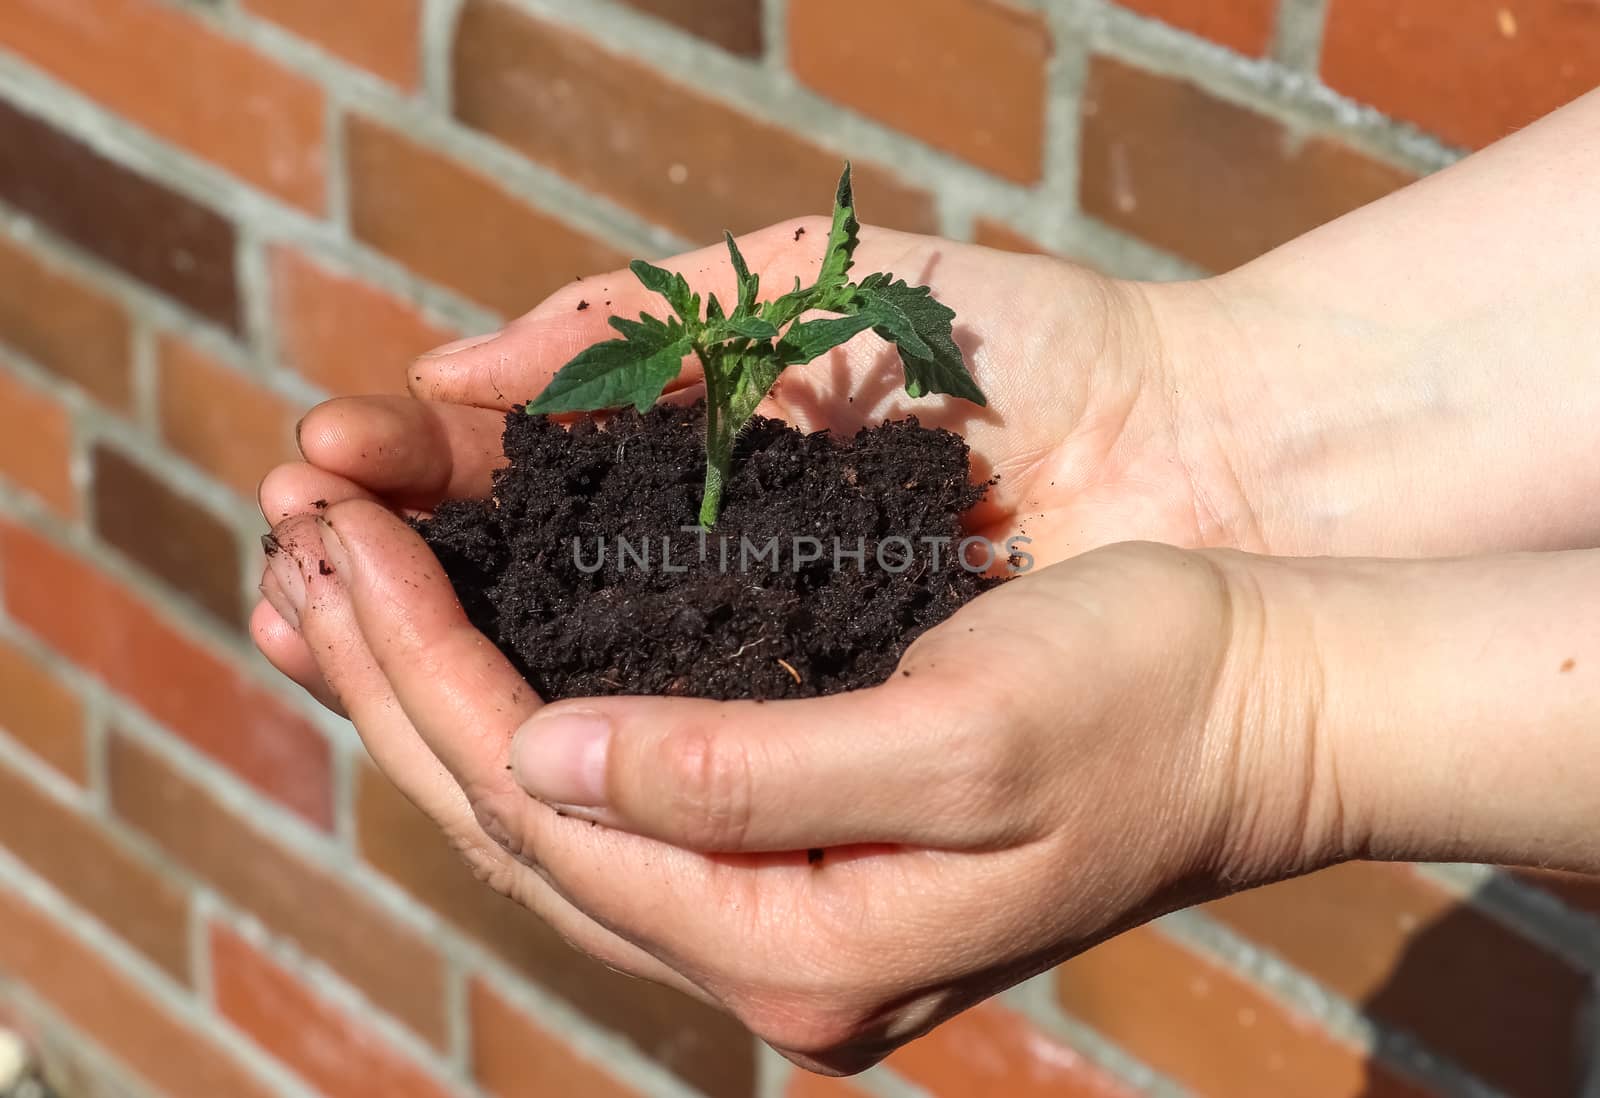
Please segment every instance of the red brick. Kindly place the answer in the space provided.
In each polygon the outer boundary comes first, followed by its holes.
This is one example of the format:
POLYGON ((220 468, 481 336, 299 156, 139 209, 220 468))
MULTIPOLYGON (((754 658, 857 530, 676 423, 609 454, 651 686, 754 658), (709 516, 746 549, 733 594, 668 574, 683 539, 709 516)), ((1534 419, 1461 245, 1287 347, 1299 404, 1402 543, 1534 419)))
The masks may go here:
POLYGON ((764 42, 761 0, 623 0, 630 6, 668 22, 716 44, 733 53, 749 57, 762 55, 764 42))
POLYGON ((408 892, 520 972, 607 1029, 615 1031, 711 1098, 751 1098, 756 1082, 755 1040, 734 1019, 667 987, 623 977, 575 951, 546 923, 478 882, 436 827, 371 766, 361 767, 356 792, 357 843, 364 858, 408 892))
POLYGON ((989 218, 979 218, 975 222, 973 232, 974 242, 986 247, 1025 254, 1049 254, 1049 250, 1031 238, 1003 223, 989 218))
POLYGON ((71 474, 73 428, 68 411, 59 401, 6 371, 0 359, 0 477, 23 489, 64 517, 71 518, 78 512, 78 501, 71 474))
POLYGON ((109 795, 115 815, 150 838, 173 860, 217 889, 226 899, 256 915, 273 931, 290 939, 333 969, 372 1000, 440 1048, 447 1042, 444 960, 432 946, 379 911, 355 888, 294 856, 262 830, 224 807, 218 800, 149 751, 118 734, 111 739, 108 766, 109 795))
POLYGON ((0 640, 0 726, 14 739, 64 775, 81 784, 88 781, 83 705, 76 695, 28 654, 8 641, 0 640))
POLYGON ((294 425, 304 409, 237 370, 231 369, 185 340, 169 335, 159 340, 158 351, 160 424, 164 439, 173 450, 205 470, 243 496, 252 497, 264 473, 275 464, 296 459, 298 455, 294 442, 294 425))
POLYGON ((1102 56, 1093 58, 1082 105, 1081 201, 1085 212, 1210 270, 1225 271, 1408 183, 1412 175, 1322 136, 1298 139, 1276 120, 1214 97, 1187 82, 1149 72, 1102 56))
POLYGON ((294 1071, 326 1098, 448 1098, 450 1093, 390 1043, 335 1006, 329 1004, 288 971, 221 926, 210 927, 210 954, 214 997, 218 1011, 253 1038, 256 1043, 294 1071))
POLYGON ((167 879, 147 861, 124 849, 99 823, 43 793, 18 773, 0 766, 0 846, 54 884, 66 897, 93 915, 178 980, 188 980, 187 936, 188 900, 185 891, 167 879))
POLYGON ((990 1002, 956 1017, 927 1036, 903 1048, 887 1061, 892 1069, 936 1095, 966 1098, 1132 1098, 1133 1093, 1078 1053, 1038 1032, 1023 1016, 990 1002))
POLYGON ((44 914, 10 894, 0 890, 0 968, 8 978, 28 985, 78 1030, 87 1035, 168 1098, 271 1098, 271 1092, 204 1036, 180 1020, 101 957, 44 914))
POLYGON ((93 526, 101 538, 148 571, 229 625, 244 625, 240 549, 234 531, 212 512, 170 487, 164 478, 103 444, 92 451, 93 526))
POLYGON ((0 564, 4 570, 6 611, 46 642, 256 788, 322 828, 331 826, 331 749, 326 739, 299 714, 203 644, 177 630, 138 596, 80 558, 54 546, 32 532, 0 520, 0 564))
POLYGON ((616 269, 628 261, 621 253, 520 202, 492 180, 368 120, 352 116, 347 128, 352 230, 358 238, 431 279, 511 316, 524 312, 560 286, 580 274, 616 269))
MULTIPOLYGON (((0 99, 0 199, 36 223, 218 324, 240 330, 240 294, 235 263, 236 231, 232 224, 213 210, 103 156, 88 145, 0 99)), ((113 370, 103 367, 100 359, 91 359, 82 369, 109 384, 126 369, 119 359, 113 370)), ((60 332, 73 330, 52 318, 47 310, 45 332, 51 335, 50 347, 60 346, 60 332)), ((100 349, 108 331, 84 332, 84 349, 100 349)), ((67 342, 67 354, 78 353, 73 343, 67 342)), ((24 306, 35 296, 31 293, 20 298, 24 306)))
POLYGON ((1334 89, 1431 132, 1450 143, 1473 148, 1485 146, 1544 115, 1600 84, 1600 6, 1589 0, 1500 0, 1496 3, 1461 4, 1458 0, 1332 0, 1327 17, 1322 62, 1323 79, 1334 89))
POLYGON ((1171 941, 1150 927, 1123 934, 1058 968, 1057 987, 1063 1007, 1138 1059, 1196 1092, 1239 1098, 1357 1098, 1422 1098, 1424 1092, 1366 1061, 1359 1050, 1336 1039, 1239 976, 1171 941))
POLYGON ((420 80, 422 0, 340 0, 332 5, 325 0, 245 0, 246 9, 322 46, 333 55, 372 72, 405 89, 415 88, 420 80))
POLYGON ((1118 0, 1121 6, 1206 38, 1246 55, 1263 57, 1271 45, 1275 31, 1278 0, 1231 0, 1225 3, 1197 3, 1193 0, 1118 0))
MULTIPOLYGON (((463 123, 485 132, 579 183, 693 240, 719 239, 724 228, 741 233, 804 213, 825 213, 847 151, 832 152, 671 80, 634 59, 607 50, 594 40, 538 19, 501 0, 468 0, 458 31, 454 57, 456 115, 463 123)), ((927 192, 905 185, 865 157, 856 161, 857 192, 869 221, 918 232, 936 228, 934 204, 927 192)))
POLYGON ((1000 175, 1022 183, 1036 183, 1042 176, 1048 65, 1052 51, 1051 35, 1042 15, 996 0, 880 0, 866 5, 853 0, 809 0, 789 7, 789 64, 797 77, 821 94, 1000 175))
POLYGON ((1515 869, 1510 872, 1525 883, 1548 891, 1574 910, 1600 917, 1600 876, 1548 870, 1528 869, 1515 869))
POLYGON ((460 333, 432 322, 412 303, 356 279, 332 271, 291 248, 277 248, 272 253, 273 302, 281 355, 286 365, 330 393, 344 395, 374 393, 406 394, 406 367, 417 356, 458 337, 460 333))
POLYGON ((868 1093, 856 1085, 845 1080, 820 1076, 796 1069, 784 1091, 784 1098, 871 1098, 868 1093))
POLYGON ((12 0, 0 29, 0 45, 166 141, 180 145, 235 175, 295 205, 320 214, 324 206, 324 97, 315 84, 210 28, 208 24, 158 0, 12 0))
POLYGON ((560 1039, 511 1006, 480 980, 474 980, 470 988, 471 1063, 474 1077, 484 1089, 500 1098, 544 1098, 561 1095, 580 1095, 584 1098, 625 1098, 636 1093, 607 1074, 600 1066, 581 1057, 560 1039))
POLYGON ((1573 1036, 1590 987, 1585 975, 1458 900, 1443 888, 1403 864, 1355 863, 1234 896, 1209 906, 1212 914, 1392 1027, 1407 1031, 1505 1091, 1534 1098, 1555 1098, 1569 1094, 1584 1066, 1573 1036))
POLYGON ((123 309, 112 299, 29 252, 5 237, 0 235, 0 285, 6 288, 0 296, 0 340, 41 366, 78 385, 107 406, 123 411, 131 407, 130 342, 129 322, 123 309))

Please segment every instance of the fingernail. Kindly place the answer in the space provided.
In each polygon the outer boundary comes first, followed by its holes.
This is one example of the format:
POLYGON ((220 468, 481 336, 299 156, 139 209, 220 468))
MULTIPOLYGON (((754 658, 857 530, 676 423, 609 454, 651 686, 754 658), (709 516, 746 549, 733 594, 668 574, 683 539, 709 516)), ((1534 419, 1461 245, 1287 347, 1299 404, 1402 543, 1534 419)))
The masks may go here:
POLYGON ((304 578, 292 553, 284 549, 271 534, 262 540, 267 553, 268 573, 270 578, 275 581, 283 604, 273 603, 275 609, 298 628, 300 615, 306 603, 306 591, 304 578))
POLYGON ((324 559, 319 562, 319 571, 324 575, 342 574, 348 567, 349 556, 347 550, 338 534, 329 522, 319 518, 317 523, 324 550, 324 559))
POLYGON ((269 571, 265 576, 259 590, 264 599, 283 620, 298 633, 299 627, 298 613, 289 602, 273 574, 269 571))
POLYGON ((490 333, 467 337, 451 342, 418 356, 423 359, 433 359, 445 357, 484 344, 497 338, 501 333, 498 331, 490 333))
POLYGON ((601 714, 582 710, 544 711, 529 719, 517 732, 511 751, 511 763, 516 781, 530 794, 548 803, 587 807, 602 807, 606 800, 606 777, 607 755, 613 728, 601 714))

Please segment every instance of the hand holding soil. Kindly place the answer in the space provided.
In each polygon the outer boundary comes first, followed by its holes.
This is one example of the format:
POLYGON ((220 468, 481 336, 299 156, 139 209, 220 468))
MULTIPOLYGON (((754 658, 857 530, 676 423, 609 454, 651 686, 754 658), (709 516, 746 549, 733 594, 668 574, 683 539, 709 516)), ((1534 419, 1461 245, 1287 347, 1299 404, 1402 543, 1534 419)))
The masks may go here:
MULTIPOLYGON (((635 696, 570 698, 547 706, 504 652, 472 624, 433 550, 400 515, 489 495, 507 410, 534 396, 573 355, 607 336, 605 316, 650 310, 649 294, 621 275, 585 277, 494 337, 423 359, 410 373, 415 399, 331 401, 303 423, 304 464, 277 470, 263 483, 262 507, 276 527, 254 635, 278 668, 351 717, 380 767, 439 823, 487 883, 533 909, 606 963, 720 1003, 798 1063, 835 1072, 859 1069, 975 1001, 1167 909, 1352 858, 1467 859, 1600 871, 1600 744, 1592 730, 1600 699, 1600 501, 1592 459, 1600 370, 1587 330, 1600 281, 1599 210, 1577 179, 1600 177, 1594 94, 1482 154, 1223 277, 1175 286, 1130 285, 1055 262, 864 229, 857 263, 928 284, 958 318, 955 337, 989 405, 906 397, 892 352, 865 336, 782 378, 760 411, 840 435, 910 414, 965 437, 977 482, 997 478, 964 527, 997 541, 1026 533, 1036 568, 973 599, 915 637, 880 684, 826 697, 770 701, 635 696), (1302 559, 1317 554, 1441 555, 1539 550, 1454 560, 1302 559)), ((795 220, 742 239, 741 250, 770 287, 816 277, 828 223, 795 220)), ((668 261, 697 293, 735 294, 735 272, 722 247, 668 261)), ((665 401, 693 402, 694 376, 665 401)))

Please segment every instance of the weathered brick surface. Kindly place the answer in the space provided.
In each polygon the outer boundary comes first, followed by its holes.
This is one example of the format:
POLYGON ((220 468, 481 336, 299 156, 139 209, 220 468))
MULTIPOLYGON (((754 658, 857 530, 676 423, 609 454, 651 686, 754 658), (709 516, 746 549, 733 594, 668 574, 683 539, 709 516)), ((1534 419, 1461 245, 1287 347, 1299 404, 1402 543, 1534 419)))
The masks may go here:
POLYGON ((487 1095, 653 1093, 651 1058, 704 1098, 1133 1094, 1126 1078, 1089 1065, 1090 1040, 1201 1095, 1398 1095, 1428 1090, 1333 1033, 1328 1016, 1348 1005, 1434 1062, 1509 1095, 1566 1095, 1594 1040, 1578 1027, 1593 971, 1561 957, 1594 957, 1600 884, 1577 875, 1515 870, 1526 889, 1495 889, 1495 918, 1403 866, 1348 867, 1210 905, 1248 957, 1225 961, 1149 929, 1120 937, 1040 981, 1082 1028, 1027 994, 977 1008, 896 1054, 875 1078, 831 1081, 762 1062, 742 1026, 706 1006, 603 970, 473 879, 433 828, 364 762, 342 760, 288 692, 265 687, 242 642, 235 522, 267 467, 294 456, 293 426, 311 393, 401 392, 414 355, 532 307, 553 289, 685 241, 822 212, 842 161, 851 158, 865 221, 1147 276, 1232 268, 1519 126, 1600 82, 1600 8, 1588 0, 1513 0, 1478 6, 1438 0, 1120 0, 1074 5, 1025 0, 620 0, 591 4, 523 0, 19 0, 0 4, 0 847, 0 1001, 63 1047, 63 1095, 122 1098, 121 1073, 178 1098, 268 1094, 212 1037, 251 1042, 316 1095, 441 1092, 416 1055, 487 1095), (54 891, 93 927, 82 939, 19 901, 15 874, 54 891), (1248 975, 1264 954, 1312 987, 1288 1001, 1248 975), (261 796, 308 822, 284 834, 261 796), (219 976, 216 999, 193 961, 207 950, 219 976))
POLYGON ((431 321, 417 307, 385 291, 333 270, 286 246, 272 252, 273 306, 283 364, 332 394, 405 393, 407 367, 416 356, 456 338, 460 333, 431 321))
POLYGON ((328 1002, 292 973, 223 926, 210 927, 210 959, 213 993, 218 1011, 327 1098, 367 1098, 377 1094, 389 1098, 450 1098, 452 1092, 423 1071, 416 1063, 349 1012, 328 1002))
POLYGON ((492 179, 364 118, 351 118, 346 137, 349 149, 353 231, 360 239, 425 276, 507 315, 519 314, 564 283, 584 272, 613 269, 628 261, 624 255, 518 200, 492 179))
POLYGON ((629 980, 579 955, 551 929, 519 907, 478 885, 466 866, 421 813, 375 770, 365 767, 360 771, 356 803, 358 841, 364 857, 408 892, 489 949, 527 978, 533 979, 608 1029, 614 1030, 714 1098, 752 1098, 755 1085, 754 1039, 731 1019, 675 991, 629 980))
POLYGON ((175 1015, 90 946, 14 894, 0 888, 0 973, 31 988, 68 1022, 108 1052, 159 1093, 174 1098, 271 1098, 273 1093, 209 1038, 175 1015))
POLYGON ((109 446, 96 446, 92 453, 93 527, 106 542, 229 625, 242 624, 240 564, 237 539, 227 524, 196 502, 173 490, 159 474, 148 469, 109 446))
POLYGON ((193 780, 183 776, 151 751, 121 736, 112 738, 107 769, 111 804, 118 819, 156 842, 171 859, 339 973, 380 1007, 395 1015, 436 1046, 446 1043, 448 1026, 444 1010, 444 961, 421 935, 401 927, 375 907, 362 890, 302 861, 256 824, 225 807, 193 780))
POLYGON ((1053 46, 1043 17, 1000 0, 884 0, 868 5, 849 0, 810 0, 789 6, 789 61, 797 77, 822 94, 1003 176, 1026 184, 1042 175, 1047 66, 1053 46))
POLYGON ((1277 0, 1232 0, 1226 3, 1199 3, 1192 0, 1118 0, 1120 6, 1162 21, 1185 31, 1196 34, 1247 55, 1260 56, 1268 51, 1275 31, 1278 9, 1277 0))
POLYGON ((409 90, 418 83, 421 73, 421 26, 422 0, 343 0, 333 5, 321 0, 244 0, 245 9, 317 44, 334 55, 409 90))
POLYGON ((1589 977, 1484 915, 1464 907, 1442 887, 1403 865, 1352 864, 1212 903, 1210 910, 1222 920, 1384 1021, 1410 1033, 1512 1094, 1555 1097, 1570 1094, 1587 1060, 1571 1035, 1578 1030, 1590 992, 1589 977))
POLYGON ((11 642, 0 639, 0 729, 65 776, 81 784, 86 783, 88 766, 83 705, 74 693, 36 659, 11 642))
POLYGON ((18 376, 0 373, 0 478, 28 492, 64 517, 71 518, 77 514, 79 506, 71 471, 73 430, 69 412, 62 403, 18 376))
POLYGON ((124 311, 113 299, 16 242, 0 236, 0 285, 6 289, 0 296, 0 342, 76 385, 108 407, 126 411, 131 400, 129 319, 124 311))
POLYGON ((118 842, 95 820, 32 786, 22 774, 0 766, 0 845, 46 879, 81 908, 94 915, 177 980, 187 981, 189 973, 187 946, 188 896, 182 888, 162 875, 153 862, 137 856, 118 842))
POLYGON ((468 994, 472 1036, 471 1061, 473 1075, 481 1087, 498 1098, 544 1098, 551 1095, 583 1095, 587 1098, 629 1098, 637 1093, 610 1076, 601 1065, 564 1046, 561 1039, 509 1004, 505 999, 481 981, 474 981, 468 994))
POLYGON ((207 26, 205 22, 159 0, 9 0, 5 20, 0 23, 0 45, 159 137, 185 149, 298 206, 320 213, 325 201, 324 93, 312 82, 207 26))
POLYGON ((1201 1093, 1243 1098, 1279 1098, 1286 1093, 1311 1098, 1421 1098, 1427 1092, 1368 1062, 1357 1048, 1339 1041, 1241 977, 1146 927, 1123 935, 1093 949, 1057 969, 1057 987, 1062 1007, 1159 1071, 1201 1093))
POLYGON ((762 21, 761 0, 622 0, 628 5, 714 43, 733 53, 750 57, 758 57, 763 49, 765 37, 762 21))
POLYGON ((1413 177, 1409 173, 1366 156, 1344 144, 1317 137, 1297 141, 1279 121, 1208 94, 1187 81, 1161 76, 1103 56, 1094 58, 1083 100, 1081 201, 1087 213, 1206 268, 1220 272, 1243 263, 1323 223, 1401 187, 1413 177))
POLYGON ((159 421, 164 440, 177 453, 244 496, 253 496, 264 472, 276 463, 297 459, 293 427, 305 408, 219 361, 180 337, 164 336, 157 345, 159 421))
POLYGON ((261 791, 321 826, 331 824, 331 749, 323 735, 227 659, 181 632, 143 599, 79 557, 14 524, 0 521, 0 564, 6 575, 4 602, 6 612, 48 644, 261 791))
MULTIPOLYGON (((823 213, 845 153, 825 150, 804 137, 769 125, 605 48, 599 41, 528 16, 504 0, 468 0, 455 45, 455 111, 461 122, 492 135, 563 174, 693 239, 717 239, 724 229, 742 233, 799 213, 823 213)), ((870 221, 893 227, 924 230, 934 227, 930 197, 862 158, 856 165, 858 186, 870 221)))
POLYGON ((35 116, 0 100, 0 203, 6 203, 61 237, 211 320, 228 327, 239 326, 239 295, 234 264, 235 228, 220 215, 155 181, 114 162, 35 116))
POLYGON ((1474 148, 1492 143, 1600 84, 1600 7, 1585 0, 1506 0, 1493 4, 1462 4, 1448 0, 1411 0, 1401 5, 1382 0, 1330 0, 1324 39, 1322 76, 1333 89, 1417 125, 1451 143, 1474 148))

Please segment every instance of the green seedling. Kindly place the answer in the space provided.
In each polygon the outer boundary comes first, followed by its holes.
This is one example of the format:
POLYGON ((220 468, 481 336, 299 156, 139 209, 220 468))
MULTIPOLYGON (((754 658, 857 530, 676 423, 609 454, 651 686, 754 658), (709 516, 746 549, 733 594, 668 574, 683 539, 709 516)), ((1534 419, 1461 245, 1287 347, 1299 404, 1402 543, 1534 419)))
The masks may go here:
POLYGON ((913 398, 941 392, 985 405, 953 336, 954 311, 934 299, 928 286, 912 286, 888 273, 874 273, 857 282, 850 280, 859 231, 848 163, 838 187, 829 237, 819 277, 808 289, 801 285, 773 300, 758 304, 761 280, 751 272, 732 235, 724 234, 738 285, 738 298, 729 312, 713 293, 703 302, 682 276, 639 260, 629 268, 647 289, 664 297, 674 315, 664 320, 645 313, 636 321, 612 316, 610 323, 623 337, 591 346, 565 365, 526 410, 530 414, 594 411, 632 405, 641 412, 652 407, 692 353, 701 364, 706 391, 706 471, 699 521, 706 528, 715 524, 730 471, 735 439, 786 367, 807 364, 869 329, 897 347, 904 370, 905 389, 913 398))

